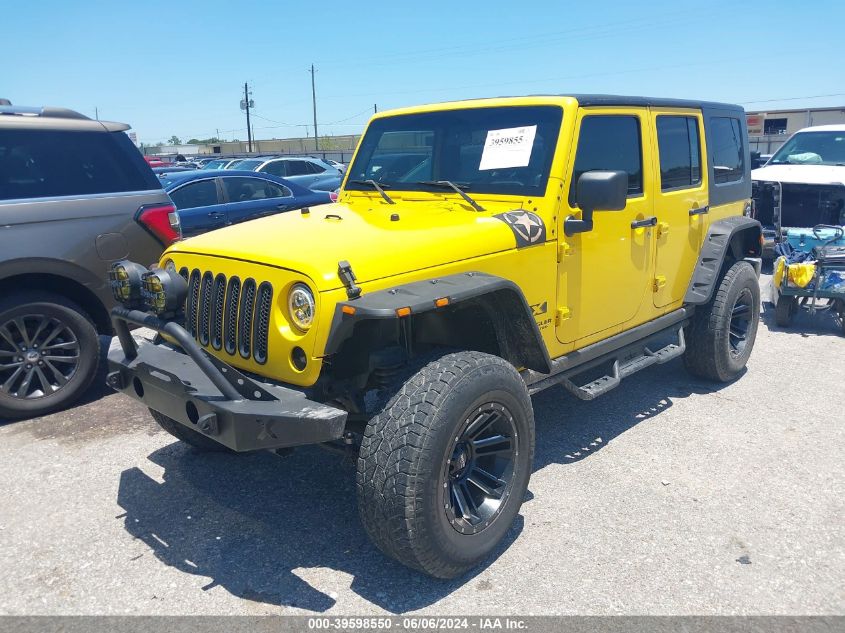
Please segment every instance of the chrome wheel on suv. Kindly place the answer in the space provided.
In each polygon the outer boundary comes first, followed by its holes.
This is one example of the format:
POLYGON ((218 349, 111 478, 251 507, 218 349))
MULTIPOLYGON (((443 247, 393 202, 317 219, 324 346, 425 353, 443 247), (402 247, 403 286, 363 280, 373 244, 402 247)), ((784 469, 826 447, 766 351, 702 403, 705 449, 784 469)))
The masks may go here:
POLYGON ((28 292, 9 295, 0 300, 0 418, 15 418, 41 415, 65 406, 86 390, 95 376, 99 360, 99 340, 95 327, 82 308, 61 296, 40 292, 28 292))
POLYGON ((25 399, 41 398, 57 391, 67 384, 78 369, 80 357, 79 341, 68 325, 57 319, 42 315, 32 314, 14 318, 0 325, 0 390, 11 397, 25 399))

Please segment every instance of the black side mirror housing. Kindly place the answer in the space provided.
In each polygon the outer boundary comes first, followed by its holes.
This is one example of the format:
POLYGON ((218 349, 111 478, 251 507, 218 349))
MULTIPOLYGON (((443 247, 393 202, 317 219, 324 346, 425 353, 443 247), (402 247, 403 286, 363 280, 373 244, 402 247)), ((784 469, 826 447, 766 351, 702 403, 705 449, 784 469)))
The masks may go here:
POLYGON ((592 230, 593 226, 593 211, 612 211, 624 209, 627 201, 628 183, 628 174, 624 171, 608 171, 596 170, 585 172, 581 175, 577 183, 577 204, 582 212, 582 218, 578 219, 571 216, 564 221, 564 231, 567 236, 592 230))

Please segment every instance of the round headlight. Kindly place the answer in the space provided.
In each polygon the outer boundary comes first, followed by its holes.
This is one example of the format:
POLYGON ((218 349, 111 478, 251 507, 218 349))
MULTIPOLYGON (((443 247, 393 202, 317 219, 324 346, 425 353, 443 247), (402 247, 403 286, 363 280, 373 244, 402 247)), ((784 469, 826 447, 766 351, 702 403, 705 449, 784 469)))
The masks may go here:
POLYGON ((315 303, 313 294, 307 286, 298 282, 292 288, 289 295, 288 304, 290 317, 294 325, 301 330, 305 331, 309 329, 313 323, 315 312, 315 303))

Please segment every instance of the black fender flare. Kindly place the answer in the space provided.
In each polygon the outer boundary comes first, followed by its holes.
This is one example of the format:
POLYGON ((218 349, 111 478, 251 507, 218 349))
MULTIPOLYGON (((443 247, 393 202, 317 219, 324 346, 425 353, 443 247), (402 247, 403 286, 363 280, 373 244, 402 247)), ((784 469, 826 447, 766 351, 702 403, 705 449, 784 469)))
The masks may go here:
MULTIPOLYGON (((723 263, 728 254, 736 261, 759 258, 762 251, 761 237, 763 228, 758 220, 744 216, 733 216, 713 222, 710 226, 700 251, 698 260, 684 299, 686 304, 699 305, 706 304, 711 298, 718 282, 723 263)), ((759 274, 759 265, 754 266, 759 274)))
POLYGON ((517 365, 545 373, 550 373, 550 360, 541 334, 530 307, 521 290, 515 283, 502 277, 480 272, 467 272, 414 282, 364 294, 358 298, 337 303, 325 349, 326 357, 337 353, 345 341, 350 338, 356 325, 366 320, 396 320, 436 311, 468 301, 487 301, 499 317, 494 325, 505 346, 512 352, 508 360, 517 365))

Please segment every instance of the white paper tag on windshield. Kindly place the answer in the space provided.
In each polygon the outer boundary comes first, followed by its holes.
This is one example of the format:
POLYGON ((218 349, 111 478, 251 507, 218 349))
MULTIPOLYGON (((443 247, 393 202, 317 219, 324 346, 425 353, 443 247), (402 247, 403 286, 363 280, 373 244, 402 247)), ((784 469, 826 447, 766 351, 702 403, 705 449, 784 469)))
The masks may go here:
POLYGON ((488 131, 480 163, 479 170, 487 170, 505 168, 524 167, 529 164, 537 127, 537 125, 488 131))

